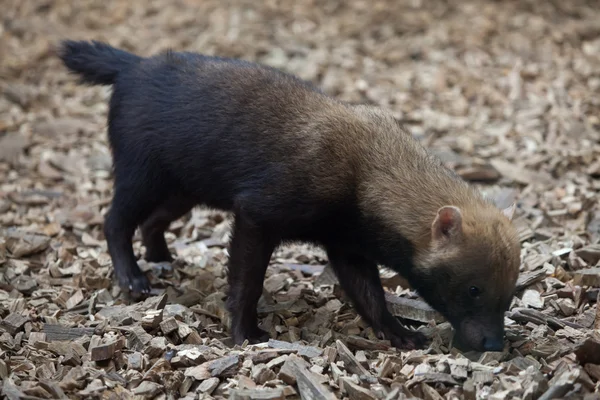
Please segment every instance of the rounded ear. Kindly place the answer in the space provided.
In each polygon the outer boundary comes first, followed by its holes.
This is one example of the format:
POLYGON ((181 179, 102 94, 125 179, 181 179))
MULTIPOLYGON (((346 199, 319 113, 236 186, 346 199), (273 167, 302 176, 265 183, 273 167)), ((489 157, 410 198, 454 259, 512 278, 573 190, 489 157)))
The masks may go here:
POLYGON ((445 206, 440 208, 432 225, 432 236, 434 240, 450 239, 462 234, 462 215, 460 209, 454 206, 445 206))
POLYGON ((512 203, 512 205, 502 210, 503 215, 509 219, 511 222, 513 218, 516 210, 516 203, 512 203))

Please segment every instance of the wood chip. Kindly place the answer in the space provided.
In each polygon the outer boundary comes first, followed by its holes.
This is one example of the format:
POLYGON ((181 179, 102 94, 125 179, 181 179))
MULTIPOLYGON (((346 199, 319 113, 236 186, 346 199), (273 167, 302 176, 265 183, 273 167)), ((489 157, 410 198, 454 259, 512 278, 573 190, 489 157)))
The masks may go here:
POLYGON ((427 384, 423 382, 420 386, 420 387, 424 395, 424 399, 427 400, 440 400, 444 399, 437 391, 427 384))
MULTIPOLYGON (((319 8, 311 1, 294 2, 294 14, 274 9, 272 2, 179 1, 174 8, 165 0, 142 3, 117 1, 106 7, 84 2, 21 0, 2 8, 0 87, 0 382, 3 399, 170 399, 249 398, 482 399, 595 398, 600 378, 598 351, 600 323, 600 85, 600 9, 594 1, 555 2, 450 2, 444 1, 326 2, 319 8), (424 349, 397 351, 359 314, 339 283, 324 248, 305 243, 286 243, 272 251, 257 312, 259 327, 267 332, 270 342, 233 344, 227 301, 233 213, 198 206, 169 224, 164 234, 172 262, 151 262, 141 228, 130 239, 134 256, 153 287, 146 299, 135 299, 119 287, 103 228, 114 194, 113 156, 105 131, 111 87, 80 85, 57 58, 54 45, 70 31, 81 38, 105 40, 109 30, 112 45, 146 57, 166 50, 201 50, 214 55, 257 61, 301 77, 341 102, 386 108, 432 154, 500 209, 516 205, 513 222, 520 245, 520 268, 516 293, 505 315, 505 352, 481 352, 454 349, 454 329, 422 297, 392 265, 378 267, 388 309, 411 329, 433 339, 424 349)), ((235 142, 214 149, 215 156, 226 156, 235 142)), ((232 102, 256 100, 250 92, 232 102)), ((318 163, 318 153, 306 163, 318 163)))
POLYGON ((138 352, 134 352, 128 355, 127 356, 127 364, 129 369, 141 371, 144 369, 144 358, 142 353, 138 352))
POLYGON ((525 306, 541 309, 544 305, 544 301, 541 297, 540 293, 537 291, 532 289, 530 290, 526 290, 522 297, 521 301, 522 301, 525 306))
POLYGON ((494 376, 492 372, 490 371, 473 371, 473 375, 472 375, 474 383, 479 384, 490 384, 494 381, 494 376))
POLYGON ((367 339, 359 336, 353 335, 349 335, 346 339, 346 344, 350 347, 357 349, 372 350, 387 350, 390 346, 389 341, 376 341, 367 339))
POLYGON ((583 286, 596 287, 600 287, 600 267, 598 268, 594 268, 584 269, 577 271, 573 274, 573 284, 583 286))
POLYGON ((342 384, 343 390, 348 394, 349 399, 354 400, 374 400, 376 399, 375 395, 371 393, 368 389, 362 387, 354 383, 348 378, 341 378, 342 384))
POLYGON ((290 355, 282 367, 279 375, 282 380, 291 385, 296 384, 298 388, 301 398, 306 398, 324 400, 332 400, 337 398, 323 383, 316 379, 314 374, 308 370, 306 362, 302 359, 294 355, 290 355))
POLYGON ((264 285, 265 290, 270 293, 275 293, 283 289, 288 278, 287 274, 275 274, 265 280, 264 285))
POLYGON ((565 372, 558 376, 552 379, 554 382, 551 381, 550 387, 538 399, 544 400, 548 400, 562 397, 570 391, 573 387, 579 375, 579 370, 572 370, 574 371, 565 372))
POLYGON ((43 235, 10 228, 3 232, 3 237, 4 235, 6 243, 5 245, 12 257, 17 258, 28 256, 44 251, 48 246, 50 242, 50 237, 43 235))
POLYGON ((359 375, 367 376, 371 375, 360 363, 355 357, 345 344, 343 344, 340 340, 336 340, 336 344, 338 355, 343 362, 345 367, 350 373, 354 373, 359 375))
POLYGON ((405 289, 410 289, 411 287, 407 280, 400 275, 396 272, 388 269, 384 269, 380 271, 380 277, 382 285, 394 290, 398 287, 401 287, 405 289))
POLYGON ((198 366, 187 368, 184 373, 185 376, 190 376, 201 381, 214 377, 224 378, 233 376, 239 367, 240 361, 239 356, 235 355, 231 355, 206 362, 198 366))
POLYGON ((320 356, 323 352, 322 350, 314 347, 301 345, 296 343, 292 343, 270 339, 268 342, 268 346, 272 348, 297 351, 298 354, 309 358, 320 356))
POLYGON ((590 364, 600 364, 600 339, 590 338, 584 340, 581 344, 579 344, 575 350, 575 354, 577 358, 581 365, 590 364))
POLYGON ((476 166, 461 168, 457 170, 457 173, 464 179, 468 181, 477 182, 494 182, 498 180, 501 176, 499 172, 491 165, 486 165, 484 166, 476 166))
POLYGON ((209 378, 205 380, 199 385, 198 390, 203 393, 209 394, 210 395, 216 388, 219 384, 220 382, 219 378, 213 377, 214 378, 209 378))
POLYGON ((163 385, 153 382, 148 381, 144 381, 136 387, 133 391, 135 395, 142 396, 145 398, 152 398, 156 396, 156 395, 164 390, 163 385))
POLYGON ((78 290, 67 300, 66 304, 66 308, 70 310, 74 308, 78 305, 84 300, 84 296, 82 290, 78 290))
POLYGON ((159 326, 162 321, 163 315, 163 309, 159 309, 157 310, 146 310, 141 320, 142 327, 147 330, 151 330, 155 329, 159 326))
POLYGON ((254 389, 232 390, 229 397, 233 400, 281 400, 285 399, 285 397, 282 389, 264 389, 254 389))
POLYGON ((260 364, 253 367, 251 374, 253 381, 262 386, 265 382, 275 379, 276 375, 266 364, 260 364))
POLYGON ((90 357, 92 361, 99 361, 111 359, 114 355, 117 349, 117 342, 113 342, 90 347, 90 357))
POLYGON ((294 355, 290 355, 285 361, 278 374, 278 378, 287 383, 291 385, 295 385, 299 369, 308 369, 309 367, 308 363, 305 360, 294 355))
POLYGON ((576 255, 592 266, 595 266, 600 260, 600 244, 592 244, 581 248, 575 251, 576 255))
POLYGON ((520 274, 517 281, 516 287, 517 291, 521 290, 532 285, 537 282, 542 281, 546 276, 546 272, 541 269, 537 269, 539 270, 525 272, 520 274))
POLYGON ((2 321, 0 323, 0 330, 8 332, 10 335, 14 335, 18 332, 23 329, 24 325, 29 321, 29 317, 16 313, 12 313, 2 321))
POLYGON ((332 285, 338 282, 337 278, 332 268, 328 263, 323 270, 317 277, 314 284, 317 287, 327 285, 332 285))
POLYGON ((405 298, 397 296, 386 291, 385 295, 387 306, 392 315, 416 321, 425 322, 433 321, 437 323, 441 323, 445 320, 443 316, 429 306, 426 302, 419 300, 405 298))
POLYGON ((546 184, 552 181, 552 177, 549 175, 540 171, 534 171, 512 163, 499 159, 495 159, 491 161, 491 166, 504 177, 521 184, 530 184, 537 183, 546 184))
POLYGON ((29 144, 29 140, 20 133, 15 132, 13 133, 8 133, 0 137, 0 161, 6 161, 11 163, 15 163, 18 157, 29 144))
POLYGON ((167 335, 177 330, 178 328, 178 321, 174 318, 172 317, 160 322, 160 327, 163 334, 167 335))

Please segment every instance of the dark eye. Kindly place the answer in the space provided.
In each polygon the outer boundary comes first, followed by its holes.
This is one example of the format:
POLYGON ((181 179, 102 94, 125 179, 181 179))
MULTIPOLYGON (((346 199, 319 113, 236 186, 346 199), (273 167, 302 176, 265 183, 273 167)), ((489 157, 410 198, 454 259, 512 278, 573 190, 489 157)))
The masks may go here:
POLYGON ((471 286, 469 289, 469 294, 472 298, 476 298, 479 296, 481 292, 479 288, 475 286, 471 286))

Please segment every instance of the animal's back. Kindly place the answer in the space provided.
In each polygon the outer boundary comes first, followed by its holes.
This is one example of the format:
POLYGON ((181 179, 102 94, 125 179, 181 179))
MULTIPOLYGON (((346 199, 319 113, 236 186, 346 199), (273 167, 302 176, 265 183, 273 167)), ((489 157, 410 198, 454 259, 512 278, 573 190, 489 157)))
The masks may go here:
POLYGON ((342 106, 304 81, 270 68, 242 61, 207 56, 191 53, 174 53, 170 52, 146 59, 120 74, 115 81, 109 116, 109 136, 116 164, 124 163, 123 169, 134 163, 139 166, 140 162, 165 176, 165 180, 182 190, 191 191, 209 205, 221 208, 231 208, 233 199, 245 190, 255 190, 298 177, 310 175, 309 168, 322 143, 322 132, 308 128, 328 108, 342 106))

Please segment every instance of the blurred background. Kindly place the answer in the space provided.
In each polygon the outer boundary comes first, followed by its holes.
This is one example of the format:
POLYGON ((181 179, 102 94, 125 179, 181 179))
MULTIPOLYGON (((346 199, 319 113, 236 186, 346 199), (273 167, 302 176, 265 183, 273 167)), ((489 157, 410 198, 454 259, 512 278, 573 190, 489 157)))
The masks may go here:
POLYGON ((91 1, 3 0, 0 39, 0 75, 3 95, 0 99, 0 133, 20 131, 26 152, 12 151, 4 144, 1 157, 18 159, 33 164, 43 161, 44 154, 69 137, 70 130, 87 127, 89 142, 80 142, 81 148, 69 150, 75 158, 78 151, 104 152, 103 112, 106 108, 106 88, 79 88, 51 52, 52 45, 62 38, 102 40, 146 56, 168 49, 195 51, 215 55, 237 57, 272 65, 316 83, 328 93, 350 102, 367 102, 390 108, 418 137, 434 148, 468 180, 495 182, 502 179, 522 185, 552 181, 554 186, 600 174, 597 158, 600 121, 600 9, 596 1, 473 0, 329 1, 213 1, 209 0, 91 1), (58 117, 61 131, 40 149, 35 146, 49 135, 34 131, 38 124, 44 125, 58 117), (74 126, 73 117, 81 118, 82 126, 74 126))

